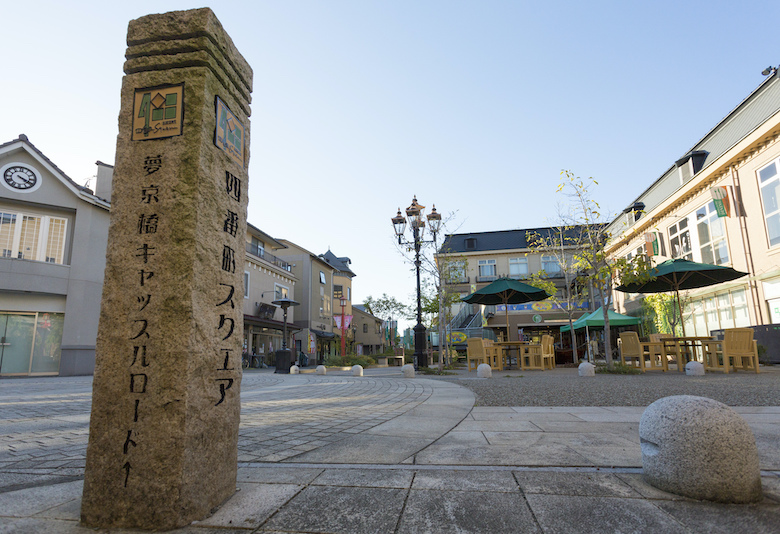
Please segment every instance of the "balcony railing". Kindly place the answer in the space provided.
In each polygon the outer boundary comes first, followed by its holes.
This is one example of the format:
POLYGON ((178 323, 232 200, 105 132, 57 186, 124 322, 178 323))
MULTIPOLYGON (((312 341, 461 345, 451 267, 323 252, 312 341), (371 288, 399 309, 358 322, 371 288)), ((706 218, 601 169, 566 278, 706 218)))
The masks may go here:
POLYGON ((445 279, 445 283, 449 285, 466 284, 470 283, 470 277, 466 276, 461 276, 463 277, 457 277, 447 278, 445 279))
POLYGON ((291 265, 285 261, 282 260, 270 253, 265 251, 263 248, 251 243, 246 243, 246 252, 278 267, 286 271, 291 271, 291 265))

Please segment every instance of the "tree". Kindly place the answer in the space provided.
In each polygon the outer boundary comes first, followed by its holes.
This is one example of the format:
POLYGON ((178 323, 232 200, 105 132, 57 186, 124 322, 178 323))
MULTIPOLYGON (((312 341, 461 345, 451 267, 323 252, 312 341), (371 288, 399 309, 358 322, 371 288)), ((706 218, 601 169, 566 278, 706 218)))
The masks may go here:
POLYGON ((648 318, 648 322, 652 320, 652 325, 657 332, 668 333, 674 335, 681 335, 681 331, 679 328, 681 324, 677 302, 674 295, 670 293, 657 293, 644 296, 642 303, 643 314, 648 318))
POLYGON ((628 258, 609 257, 606 252, 611 237, 608 232, 608 220, 601 212, 600 206, 592 197, 591 187, 599 184, 592 177, 585 179, 575 176, 571 171, 563 170, 557 191, 566 195, 570 200, 568 212, 562 214, 567 226, 573 227, 578 226, 582 228, 580 247, 573 251, 573 257, 580 277, 593 285, 600 295, 599 300, 604 316, 605 355, 608 367, 612 367, 611 333, 608 312, 612 303, 612 283, 619 280, 623 284, 647 280, 649 276, 650 263, 645 255, 641 254, 628 258))
POLYGON ((555 259, 560 269, 557 273, 549 273, 544 269, 532 274, 528 281, 530 285, 544 290, 551 296, 548 300, 555 304, 567 314, 572 340, 573 358, 574 362, 579 361, 578 351, 575 332, 573 326, 574 316, 577 312, 577 305, 581 300, 582 294, 575 290, 577 283, 577 262, 574 253, 582 244, 582 228, 578 226, 571 226, 561 225, 549 229, 549 232, 535 231, 526 232, 526 239, 529 248, 535 252, 540 252, 555 259), (559 288, 550 280, 549 276, 555 274, 563 277, 563 287, 559 288))
MULTIPOLYGON (((408 319, 414 316, 410 311, 408 306, 402 303, 393 297, 383 293, 381 297, 376 298, 369 296, 364 300, 364 305, 369 312, 376 317, 383 319, 387 317, 391 322, 394 317, 408 319)), ((394 339, 391 337, 391 344, 393 344, 394 339)))

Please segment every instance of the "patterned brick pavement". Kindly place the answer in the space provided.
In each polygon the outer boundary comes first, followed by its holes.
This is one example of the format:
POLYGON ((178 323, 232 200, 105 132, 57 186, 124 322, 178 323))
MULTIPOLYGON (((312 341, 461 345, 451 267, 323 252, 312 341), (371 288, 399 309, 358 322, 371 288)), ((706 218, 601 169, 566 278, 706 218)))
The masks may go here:
MULTIPOLYGON (((429 384, 395 378, 303 375, 277 375, 267 372, 248 372, 242 381, 242 405, 239 445, 239 462, 267 462, 292 461, 298 455, 333 443, 365 431, 407 412, 430 397, 433 391, 429 384)), ((92 377, 0 379, 0 492, 61 480, 80 478, 83 474, 88 433, 92 377)))

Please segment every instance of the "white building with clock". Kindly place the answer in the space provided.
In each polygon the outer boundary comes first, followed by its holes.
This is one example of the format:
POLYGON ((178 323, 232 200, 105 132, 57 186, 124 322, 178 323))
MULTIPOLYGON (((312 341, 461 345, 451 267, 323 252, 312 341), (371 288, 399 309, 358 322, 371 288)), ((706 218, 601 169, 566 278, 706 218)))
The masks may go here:
POLYGON ((29 141, 25 135, 0 145, 0 305, 0 376, 51 375, 65 376, 91 374, 94 368, 94 357, 104 269, 109 216, 109 199, 100 198, 101 187, 110 192, 111 167, 98 163, 98 195, 74 182, 29 141), (101 183, 103 176, 110 182, 101 183))

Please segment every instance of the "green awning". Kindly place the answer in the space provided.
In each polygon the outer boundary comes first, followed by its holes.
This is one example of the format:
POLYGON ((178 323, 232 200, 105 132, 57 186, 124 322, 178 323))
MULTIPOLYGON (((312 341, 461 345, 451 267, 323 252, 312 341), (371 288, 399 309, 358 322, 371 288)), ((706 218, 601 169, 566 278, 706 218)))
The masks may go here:
MULTIPOLYGON (((588 315, 584 315, 576 320, 573 325, 575 331, 586 327, 604 328, 603 310, 600 308, 588 315)), ((611 326, 623 326, 636 325, 642 322, 640 318, 620 314, 612 310, 608 310, 609 321, 611 326)), ((571 328, 567 325, 561 327, 561 332, 568 332, 571 328)))

